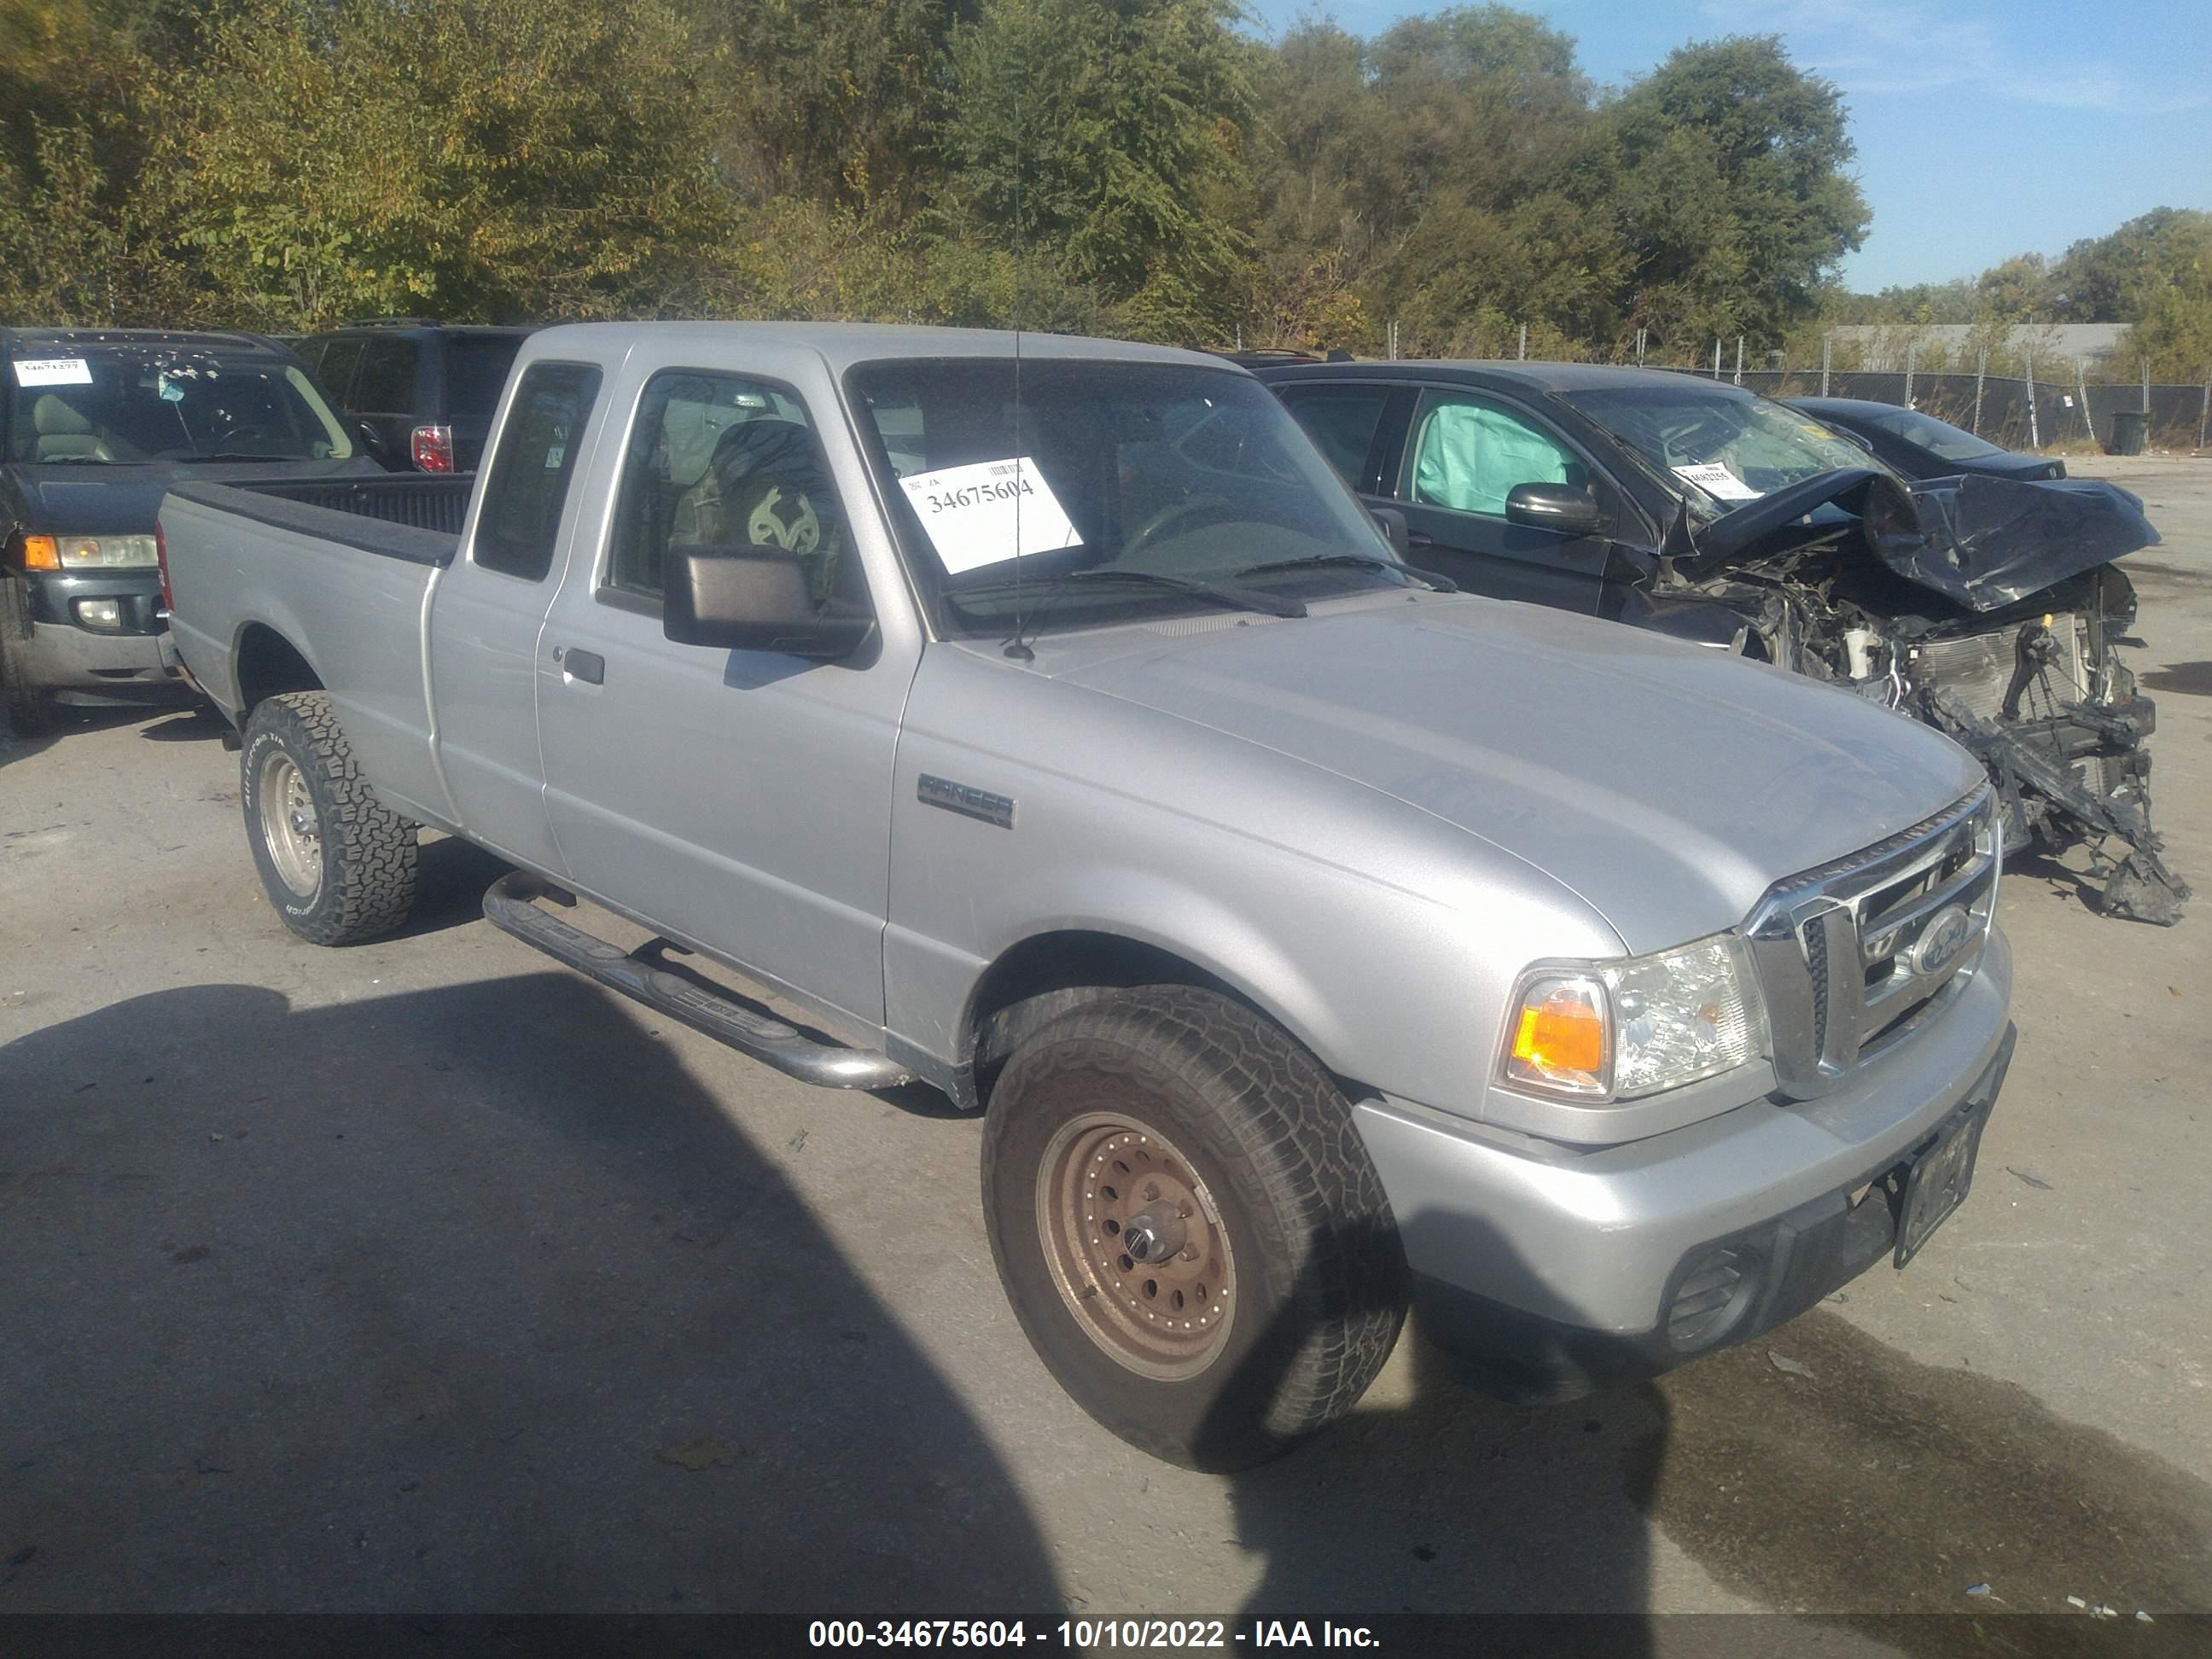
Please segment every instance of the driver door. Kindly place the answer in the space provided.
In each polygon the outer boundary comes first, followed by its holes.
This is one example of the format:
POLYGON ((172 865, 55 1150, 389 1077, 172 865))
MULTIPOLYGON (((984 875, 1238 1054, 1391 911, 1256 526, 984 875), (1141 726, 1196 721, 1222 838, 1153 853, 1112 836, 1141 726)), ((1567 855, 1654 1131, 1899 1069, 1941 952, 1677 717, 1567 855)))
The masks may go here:
POLYGON ((822 664, 778 653, 678 644, 662 632, 663 569, 671 548, 773 545, 799 556, 818 596, 861 606, 870 603, 848 514, 824 462, 818 423, 792 387, 731 371, 664 368, 627 392, 637 404, 603 545, 579 551, 550 612, 537 663, 547 813, 575 885, 661 932, 737 963, 756 977, 879 1027, 894 752, 915 653, 875 639, 850 659, 822 664))
POLYGON ((1591 614, 1601 613, 1611 543, 1604 535, 1579 536, 1511 522, 1506 514, 1506 497, 1521 483, 1565 483, 1593 490, 1616 522, 1620 509, 1608 486, 1580 453, 1528 416, 1500 400, 1457 388, 1425 390, 1405 447, 1395 492, 1409 530, 1409 562, 1448 575, 1468 591, 1591 614))

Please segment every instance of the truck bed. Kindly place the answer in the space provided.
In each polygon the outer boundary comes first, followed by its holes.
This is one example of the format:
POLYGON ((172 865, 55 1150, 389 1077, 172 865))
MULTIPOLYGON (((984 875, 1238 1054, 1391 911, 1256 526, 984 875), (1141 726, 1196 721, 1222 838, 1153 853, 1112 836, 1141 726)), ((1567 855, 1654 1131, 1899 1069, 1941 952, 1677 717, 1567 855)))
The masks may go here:
POLYGON ((171 624, 179 650, 209 696, 234 714, 248 701, 239 684, 259 660, 247 643, 258 626, 298 650, 330 694, 357 757, 390 807, 425 823, 446 827, 452 807, 434 756, 424 648, 426 605, 438 577, 457 552, 473 477, 398 477, 382 478, 184 484, 167 494, 160 514, 173 597, 171 624))

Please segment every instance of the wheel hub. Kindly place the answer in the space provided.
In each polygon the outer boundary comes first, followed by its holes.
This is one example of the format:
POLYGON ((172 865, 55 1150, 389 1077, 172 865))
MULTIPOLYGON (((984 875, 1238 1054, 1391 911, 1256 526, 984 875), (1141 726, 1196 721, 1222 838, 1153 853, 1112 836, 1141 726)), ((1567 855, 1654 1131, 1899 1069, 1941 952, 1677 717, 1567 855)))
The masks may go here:
POLYGON ((1185 1154, 1148 1126, 1122 1114, 1093 1114, 1066 1125, 1055 1135, 1038 1168, 1038 1218, 1042 1242, 1064 1299, 1088 1335, 1117 1361, 1145 1375, 1171 1380, 1195 1374, 1212 1363, 1225 1341, 1235 1302, 1233 1255, 1212 1194, 1185 1154))
POLYGON ((311 899, 319 888, 322 876, 319 812, 302 772, 282 750, 272 750, 260 763, 258 791, 264 843, 278 875, 289 890, 302 899, 311 899))

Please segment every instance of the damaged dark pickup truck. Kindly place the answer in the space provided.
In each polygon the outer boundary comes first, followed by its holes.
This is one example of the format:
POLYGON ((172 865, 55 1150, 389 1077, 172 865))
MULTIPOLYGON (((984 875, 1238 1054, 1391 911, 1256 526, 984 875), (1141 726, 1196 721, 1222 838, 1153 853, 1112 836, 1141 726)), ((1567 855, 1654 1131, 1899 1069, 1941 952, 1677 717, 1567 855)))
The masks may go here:
POLYGON ((1405 518, 1407 560, 1473 591, 1601 616, 1772 662, 1838 685, 1945 731, 1981 758, 2002 794, 2008 851, 2087 846, 2107 915, 2172 925, 2191 890, 2165 862, 2149 818, 2148 739, 2155 713, 2118 653, 2133 623, 2136 599, 2116 559, 2160 540, 2136 497, 2101 480, 1905 479, 1838 434, 1787 406, 1734 386, 1674 374, 1574 363, 1391 362, 1287 365, 1259 372, 1363 498, 1405 518))

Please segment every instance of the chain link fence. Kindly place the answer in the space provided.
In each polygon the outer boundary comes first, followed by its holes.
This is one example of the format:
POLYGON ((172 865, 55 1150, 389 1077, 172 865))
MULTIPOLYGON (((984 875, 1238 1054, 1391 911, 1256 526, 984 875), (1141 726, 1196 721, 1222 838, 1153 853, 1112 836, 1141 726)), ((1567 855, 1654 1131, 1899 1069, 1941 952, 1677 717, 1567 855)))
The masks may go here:
POLYGON ((2115 413, 2147 411, 2150 447, 2188 450, 2204 447, 2212 422, 2212 386, 2152 383, 2147 389, 2141 384, 2088 384, 1958 372, 1919 373, 1848 371, 1746 369, 1739 376, 1725 366, 1717 376, 1707 368, 1676 371, 1735 382, 1781 398, 1826 396, 1909 406, 1957 425, 2005 448, 2033 449, 2057 444, 2091 443, 2102 449, 2112 441, 2115 413))

